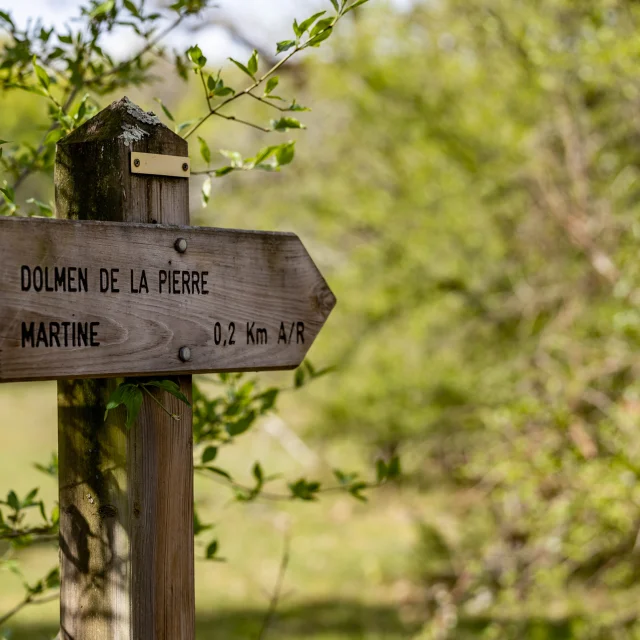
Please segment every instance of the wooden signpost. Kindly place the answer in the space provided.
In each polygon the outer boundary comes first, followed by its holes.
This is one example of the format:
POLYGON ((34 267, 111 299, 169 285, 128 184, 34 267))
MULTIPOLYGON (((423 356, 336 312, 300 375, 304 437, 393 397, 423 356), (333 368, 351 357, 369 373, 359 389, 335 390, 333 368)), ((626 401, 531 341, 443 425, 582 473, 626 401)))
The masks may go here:
POLYGON ((298 238, 292 234, 118 223, 15 219, 0 220, 0 381, 35 380, 75 377, 172 374, 217 371, 285 369, 298 367, 336 301, 298 238))
POLYGON ((194 640, 194 597, 192 420, 189 407, 158 390, 159 403, 182 418, 174 420, 155 403, 145 403, 134 428, 126 431, 121 414, 112 412, 105 422, 105 405, 119 378, 135 376, 171 376, 190 399, 192 373, 296 368, 301 362, 335 304, 336 300, 298 238, 292 234, 188 227, 189 164, 187 143, 124 97, 58 143, 55 185, 58 220, 0 218, 0 382, 58 379, 61 582, 61 640, 194 640))

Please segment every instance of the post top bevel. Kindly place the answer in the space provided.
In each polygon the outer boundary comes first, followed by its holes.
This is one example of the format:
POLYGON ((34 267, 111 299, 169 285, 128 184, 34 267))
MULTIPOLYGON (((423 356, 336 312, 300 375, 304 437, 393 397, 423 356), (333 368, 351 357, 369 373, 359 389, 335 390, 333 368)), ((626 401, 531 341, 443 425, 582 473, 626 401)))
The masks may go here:
POLYGON ((92 118, 57 143, 61 145, 122 139, 124 145, 127 146, 151 136, 173 137, 183 139, 165 126, 153 112, 146 112, 125 96, 101 111, 92 118))

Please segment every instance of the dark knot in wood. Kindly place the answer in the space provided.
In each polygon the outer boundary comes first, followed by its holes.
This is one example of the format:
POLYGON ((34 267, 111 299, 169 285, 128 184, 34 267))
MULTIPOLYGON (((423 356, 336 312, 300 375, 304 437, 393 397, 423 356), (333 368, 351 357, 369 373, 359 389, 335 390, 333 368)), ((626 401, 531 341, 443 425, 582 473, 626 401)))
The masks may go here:
POLYGON ((98 508, 98 513, 101 519, 113 518, 117 517, 118 513, 117 508, 113 505, 107 504, 102 506, 98 508))

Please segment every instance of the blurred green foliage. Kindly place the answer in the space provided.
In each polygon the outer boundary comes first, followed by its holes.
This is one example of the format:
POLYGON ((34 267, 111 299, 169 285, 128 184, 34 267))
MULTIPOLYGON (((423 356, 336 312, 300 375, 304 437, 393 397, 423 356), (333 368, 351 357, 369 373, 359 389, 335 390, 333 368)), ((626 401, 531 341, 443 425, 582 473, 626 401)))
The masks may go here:
POLYGON ((225 222, 244 210, 261 210, 260 224, 294 227, 324 250, 324 265, 340 302, 321 344, 339 370, 326 380, 312 420, 315 434, 357 436, 382 451, 403 450, 412 461, 417 484, 450 488, 452 524, 445 527, 427 521, 421 525, 421 575, 433 615, 419 638, 637 638, 640 510, 638 479, 640 392, 636 351, 640 338, 638 250, 640 246, 639 193, 640 8, 636 2, 610 0, 582 3, 567 0, 448 2, 418 2, 406 13, 382 8, 359 17, 351 34, 335 43, 331 64, 309 63, 309 97, 320 123, 311 142, 299 142, 297 172, 270 183, 256 179, 254 189, 232 188, 215 195, 216 210, 228 210, 225 222))

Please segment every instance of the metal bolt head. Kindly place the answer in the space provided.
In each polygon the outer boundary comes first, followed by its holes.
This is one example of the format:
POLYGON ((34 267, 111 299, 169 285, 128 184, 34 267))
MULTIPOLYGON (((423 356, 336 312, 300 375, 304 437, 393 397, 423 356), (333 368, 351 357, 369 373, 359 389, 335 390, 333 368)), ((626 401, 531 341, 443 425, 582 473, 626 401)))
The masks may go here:
POLYGON ((191 361, 192 358, 192 354, 190 348, 186 346, 183 346, 179 351, 179 359, 183 362, 187 362, 191 361))
POLYGON ((189 170, 189 166, 188 163, 184 162, 182 166, 183 171, 185 171, 185 172, 189 170))
POLYGON ((179 238, 175 241, 174 246, 175 250, 179 253, 185 253, 187 249, 188 244, 186 239, 184 238, 179 238))
POLYGON ((134 161, 134 165, 135 167, 139 167, 141 163, 139 159, 135 159, 134 161))

